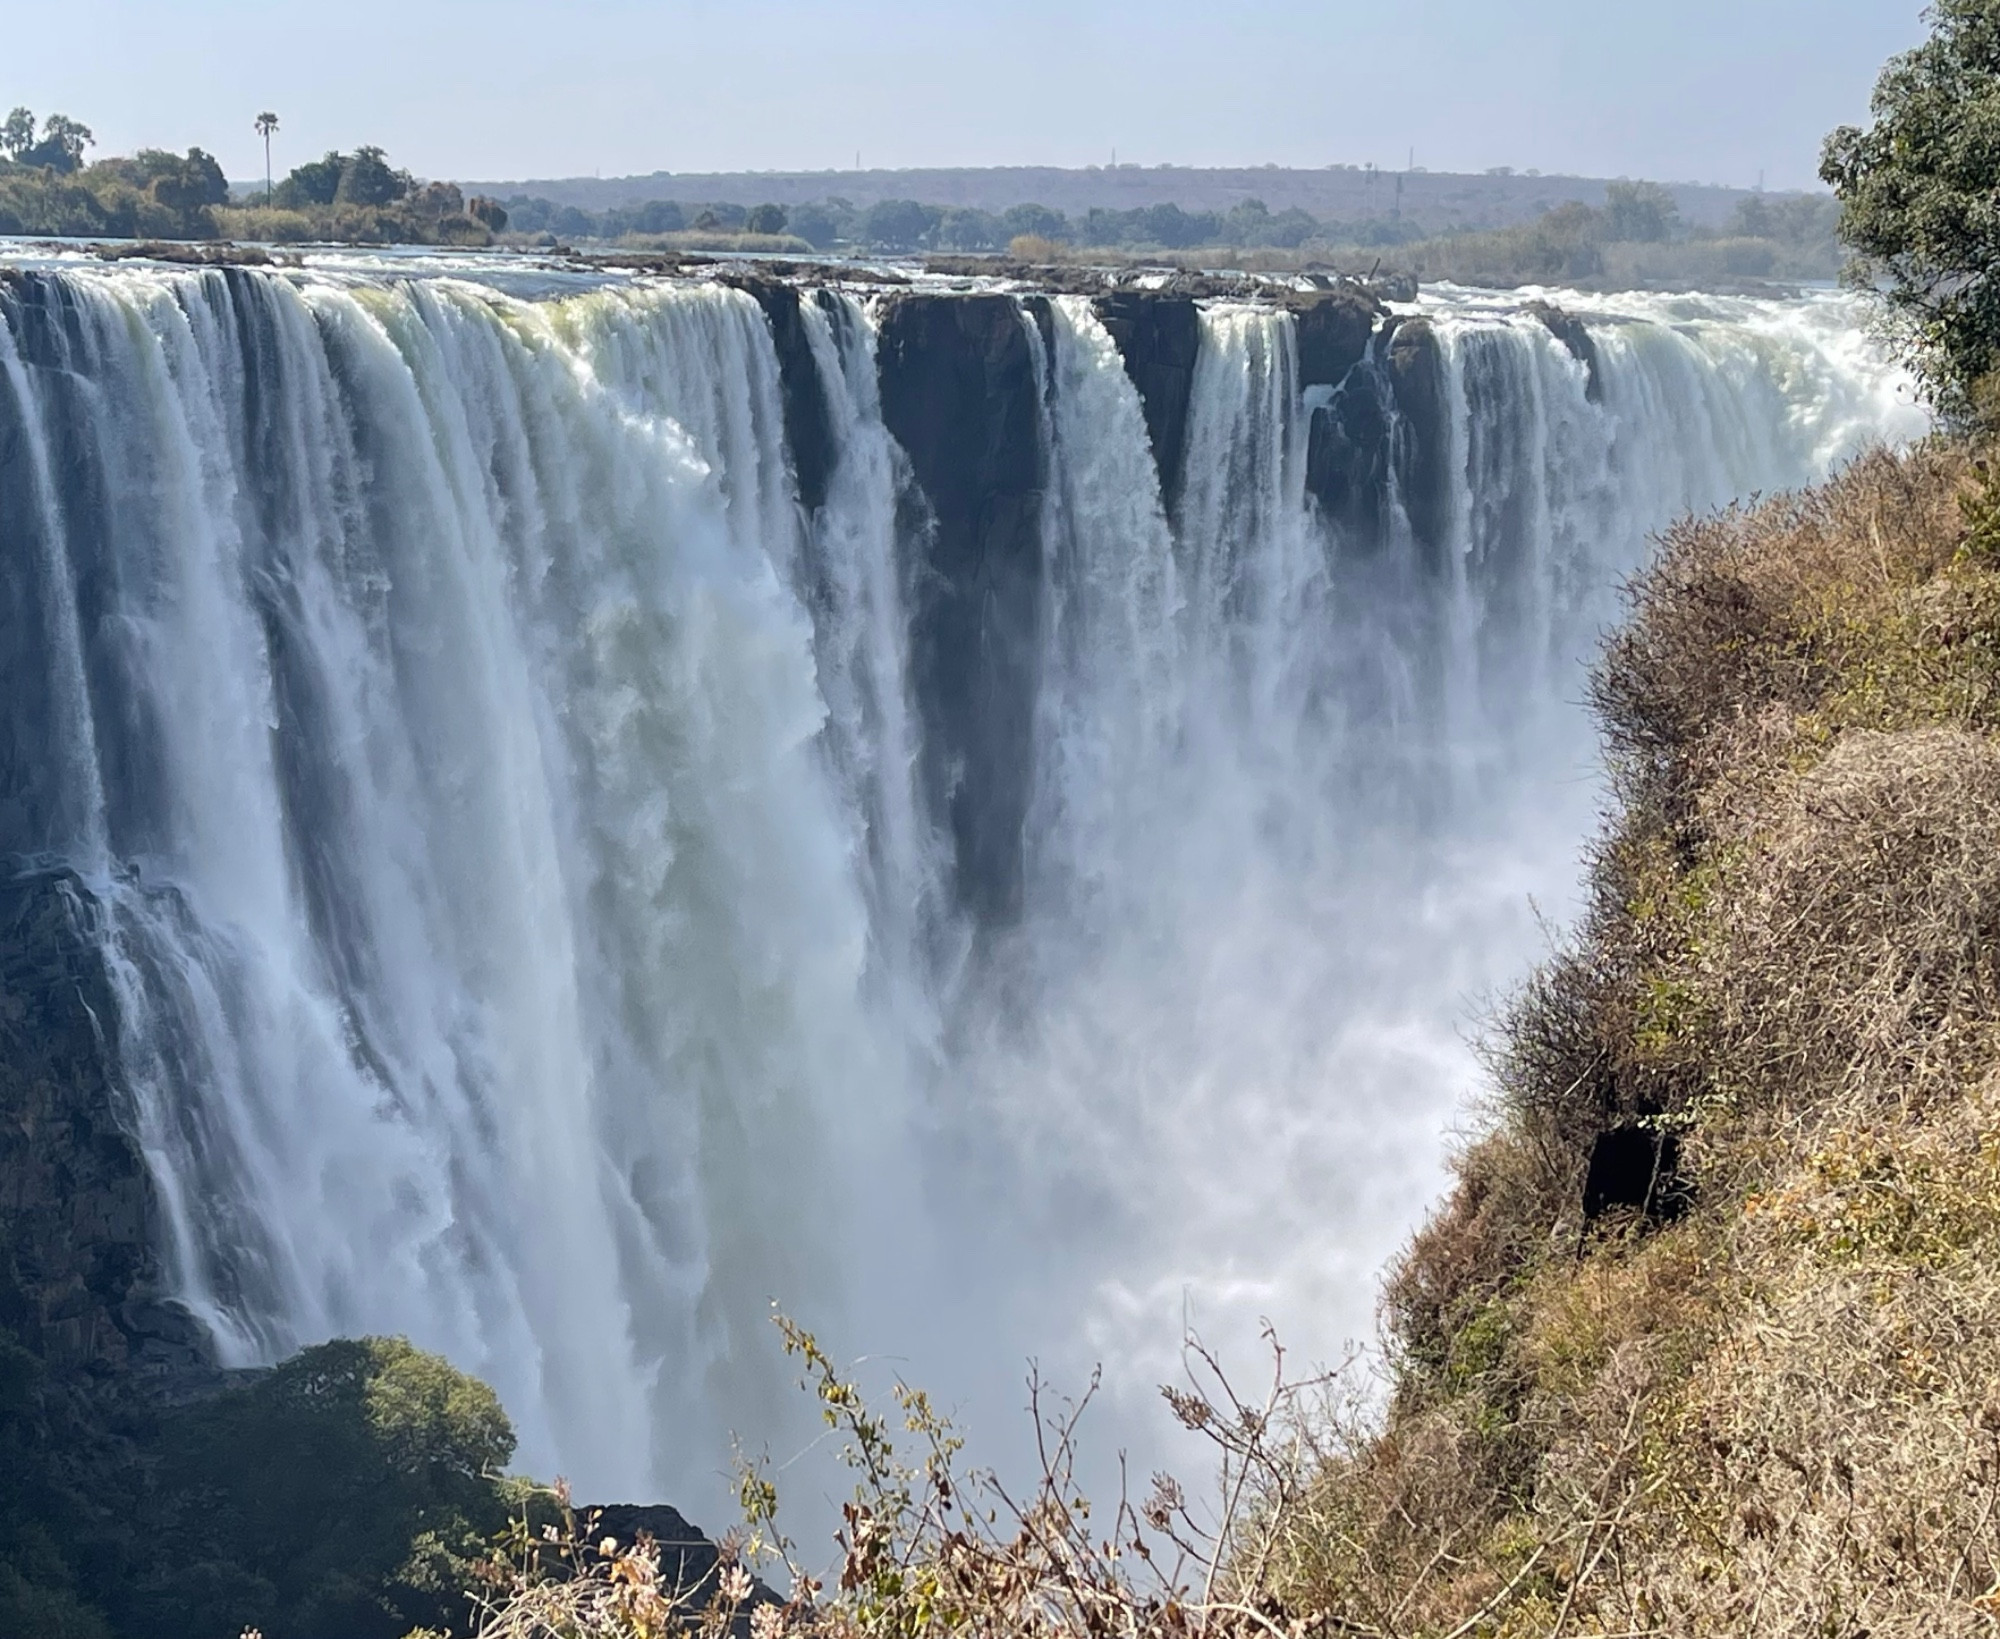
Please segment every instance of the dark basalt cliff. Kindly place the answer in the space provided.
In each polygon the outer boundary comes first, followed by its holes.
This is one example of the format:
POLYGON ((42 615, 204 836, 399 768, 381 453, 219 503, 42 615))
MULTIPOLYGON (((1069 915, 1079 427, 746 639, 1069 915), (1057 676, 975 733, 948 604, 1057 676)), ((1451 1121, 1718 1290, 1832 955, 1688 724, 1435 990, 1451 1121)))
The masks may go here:
POLYGON ((1178 499, 1195 368, 1198 361, 1201 331, 1199 310, 1193 298, 1126 291, 1102 297, 1095 304, 1096 313, 1118 347, 1128 373, 1141 398, 1148 434, 1158 470, 1162 499, 1171 514, 1178 499))
POLYGON ((922 770, 928 796, 954 841, 960 900, 985 922, 1004 922, 1019 913, 1022 882, 1022 835, 1028 806, 1035 693, 1039 670, 1044 469, 1041 412, 1033 349, 1023 310, 1012 297, 909 295, 895 299, 881 322, 879 358, 883 421, 907 453, 920 491, 904 530, 905 578, 911 592, 911 674, 923 731, 922 770))
POLYGON ((740 276, 728 281, 754 298, 765 313, 779 362, 781 401, 786 442, 800 501, 810 511, 825 504, 828 485, 837 456, 825 391, 801 314, 801 302, 808 298, 796 284, 772 277, 740 276))
POLYGON ((199 1328, 185 1310, 163 1300, 158 1203, 134 1131, 132 1112, 117 1079, 116 1008, 96 931, 97 907, 78 877, 64 869, 30 869, 0 881, 0 1324, 38 1357, 52 1382, 120 1380, 173 1398, 221 1383, 199 1328))
POLYGON ((1385 356, 1387 375, 1398 420, 1392 439, 1392 458, 1405 511, 1424 566, 1436 570, 1442 566, 1450 520, 1449 430, 1444 363, 1436 331, 1426 319, 1405 319, 1386 334, 1385 356))
POLYGON ((1387 311, 1371 294, 1353 287, 1299 299, 1290 304, 1294 320, 1301 387, 1338 386, 1364 357, 1387 311))
MULTIPOLYGON (((1449 438, 1443 362, 1436 333, 1426 319, 1389 317, 1378 330, 1363 334, 1351 313, 1316 321, 1327 333, 1317 339, 1307 387, 1332 386, 1331 397, 1313 413, 1308 439, 1307 485, 1325 516, 1342 529, 1346 541, 1364 553, 1380 552, 1389 542, 1387 523, 1392 492, 1401 498, 1421 567, 1435 572, 1442 564, 1450 513, 1449 438)), ((1302 323, 1302 372, 1306 370, 1302 323)))
MULTIPOLYGON (((905 496, 899 548, 911 602, 911 682, 923 728, 922 773, 929 801, 953 841, 958 901, 983 925, 1005 924, 1021 910, 1023 829, 1030 801, 1044 582, 1042 526, 1048 422, 1036 364, 1035 331, 1046 355, 1054 336, 1048 297, 915 291, 890 298, 881 320, 878 355, 884 421, 909 456, 915 491, 905 496)), ((1443 559, 1451 505, 1443 362, 1436 333, 1423 318, 1394 318, 1371 291, 1345 287, 1282 298, 1293 319, 1300 391, 1320 395, 1308 434, 1308 487, 1353 553, 1382 551, 1394 498, 1401 498, 1420 568, 1435 571, 1443 559)), ((1093 302, 1139 395, 1165 505, 1177 510, 1203 333, 1197 295, 1172 287, 1104 293, 1093 302)), ((785 380, 787 436, 797 455, 823 436, 825 396, 806 381, 811 365, 790 287, 745 283, 771 313, 785 380)), ((823 493, 824 467, 799 480, 803 500, 823 493)))

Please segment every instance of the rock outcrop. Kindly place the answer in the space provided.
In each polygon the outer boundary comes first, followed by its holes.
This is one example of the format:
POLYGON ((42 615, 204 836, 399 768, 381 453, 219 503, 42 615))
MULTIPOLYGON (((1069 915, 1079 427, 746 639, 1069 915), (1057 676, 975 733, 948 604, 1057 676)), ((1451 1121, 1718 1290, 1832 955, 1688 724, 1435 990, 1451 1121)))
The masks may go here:
POLYGON ((1542 322, 1575 358, 1584 365, 1586 373, 1586 399, 1595 404, 1602 401, 1601 367, 1595 342, 1582 319, 1551 303, 1538 300, 1527 303, 1524 310, 1542 322))
POLYGON ((1010 295, 909 295, 894 300, 882 319, 878 353, 884 422, 908 455, 919 490, 901 533, 906 583, 912 588, 911 685, 924 725, 922 771, 933 812, 944 816, 955 846, 958 899, 986 923, 1010 921, 1021 908, 1023 836, 1032 770, 1034 706, 1039 673, 1044 471, 1042 416, 1032 347, 1022 308, 1010 295))
POLYGON ((1094 309, 1118 348, 1128 374, 1139 393, 1159 479, 1162 499, 1171 514, 1178 498, 1194 374, 1199 353, 1201 333, 1199 309, 1191 297, 1122 290, 1098 299, 1094 309))
POLYGON ((831 474, 837 458, 826 394, 801 314, 802 293, 797 285, 775 278, 752 275, 730 275, 726 281, 755 298, 765 314, 778 356, 784 432, 800 501, 810 512, 824 505, 831 474))
POLYGON ((1338 386, 1364 357, 1386 311, 1374 297, 1357 287, 1346 286, 1295 300, 1290 304, 1294 319, 1301 387, 1338 386))
POLYGON ((1449 465, 1450 434, 1442 351, 1434 328, 1426 319, 1403 319, 1388 333, 1384 361, 1399 425, 1392 446, 1399 487, 1415 541, 1427 568, 1442 567, 1451 516, 1449 465))
MULTIPOLYGON (((1313 413, 1308 435, 1307 488, 1353 550, 1379 549, 1391 536, 1385 525, 1392 489, 1401 498, 1422 567, 1433 571, 1441 567, 1450 520, 1449 437, 1443 363, 1436 333, 1427 320, 1388 318, 1381 328, 1361 336, 1362 298, 1315 320, 1308 386, 1323 386, 1337 369, 1332 396, 1313 413)), ((1301 370, 1308 370, 1305 323, 1301 322, 1301 370)))

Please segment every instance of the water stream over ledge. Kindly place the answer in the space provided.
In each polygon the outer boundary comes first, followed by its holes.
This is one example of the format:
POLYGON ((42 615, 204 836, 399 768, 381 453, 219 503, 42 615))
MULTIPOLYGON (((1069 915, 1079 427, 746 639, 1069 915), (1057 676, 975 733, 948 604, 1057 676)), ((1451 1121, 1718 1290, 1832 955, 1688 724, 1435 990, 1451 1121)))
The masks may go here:
POLYGON ((1511 299, 1434 292, 1326 382, 1283 305, 1212 301, 1192 310, 1180 421, 1161 413, 1090 299, 806 289, 787 301, 715 280, 562 282, 468 259, 411 271, 349 258, 293 273, 61 265, 0 278, 0 854, 59 854, 98 895, 120 995, 119 1055, 168 1225, 174 1282, 229 1364, 265 1362, 327 1335, 398 1331, 495 1383, 522 1431, 524 1464, 597 1495, 714 1505, 733 1429, 787 1450, 809 1436, 764 1318, 775 1299, 844 1351, 883 1355, 1005 1444, 1027 1356, 1073 1387, 1102 1359, 1112 1428, 1142 1469, 1163 1438, 1148 1408, 1188 1318, 1241 1358, 1267 1314, 1308 1359, 1370 1330, 1376 1269, 1438 1190, 1445 1136, 1477 1082, 1464 1034, 1478 998, 1517 976, 1542 945, 1533 907, 1561 919, 1598 797, 1581 668, 1653 532, 1680 512, 1810 482, 1867 442, 1924 429, 1852 298, 1561 297, 1573 334, 1511 299))

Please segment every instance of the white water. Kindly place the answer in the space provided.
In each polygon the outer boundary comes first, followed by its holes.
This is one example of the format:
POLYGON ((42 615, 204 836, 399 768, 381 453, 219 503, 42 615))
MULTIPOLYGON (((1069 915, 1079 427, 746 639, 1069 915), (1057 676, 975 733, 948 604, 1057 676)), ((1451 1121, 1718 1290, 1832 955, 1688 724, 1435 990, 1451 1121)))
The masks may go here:
POLYGON ((1580 665, 1651 532, 1681 510, 1809 481, 1866 440, 1922 428, 1846 300, 1588 299, 1604 392, 1533 317, 1457 292, 1428 303, 1446 345, 1455 489, 1443 580, 1421 578, 1400 512, 1377 543, 1337 539, 1314 516, 1289 318, 1226 304, 1207 311, 1176 525, 1168 527, 1136 393, 1087 302, 1056 301, 1049 356, 1046 644, 1022 922, 979 938, 948 911, 950 859, 918 796, 895 502, 903 460, 880 423, 870 314, 848 296, 804 303, 839 454, 825 509, 805 519, 786 472, 775 352, 756 303, 719 285, 615 286, 530 302, 475 283, 322 273, 286 278, 126 269, 65 275, 66 323, 30 322, 0 294, 0 431, 22 429, 0 511, 0 566, 34 589, 39 629, 15 666, 43 692, 39 779, 0 797, 0 848, 67 854, 111 905, 127 1068, 168 1215, 175 1280, 231 1362, 266 1361, 328 1334, 400 1330, 494 1382, 523 1431, 523 1463, 601 1496, 714 1498, 732 1430, 785 1451, 800 1425, 763 1316, 775 1297, 847 1352, 888 1351, 1004 1447, 1028 1355, 1070 1384, 1106 1362, 1115 1438, 1159 1450, 1144 1391, 1171 1372, 1184 1313, 1241 1356, 1264 1314, 1310 1359, 1369 1329, 1374 1272, 1438 1188, 1444 1133, 1476 1082, 1462 1034, 1471 999, 1518 974, 1538 949, 1530 895, 1560 915, 1596 797, 1580 665))

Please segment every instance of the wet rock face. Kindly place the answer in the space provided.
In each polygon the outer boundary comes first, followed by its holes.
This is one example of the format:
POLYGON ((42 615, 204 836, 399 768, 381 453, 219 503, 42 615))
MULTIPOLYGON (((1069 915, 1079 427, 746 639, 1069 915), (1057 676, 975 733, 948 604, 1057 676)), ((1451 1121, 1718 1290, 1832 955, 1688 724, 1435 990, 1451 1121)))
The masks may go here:
POLYGON ((1595 342, 1581 318, 1545 301, 1534 301, 1527 304, 1524 310, 1539 320, 1586 369, 1586 399, 1596 404, 1602 400, 1601 368, 1595 342))
POLYGON ((216 1379, 203 1334, 185 1310, 160 1301, 159 1221, 153 1188, 115 1080, 116 1005, 94 933, 97 907, 74 872, 53 868, 27 870, 0 881, 0 1320, 55 1378, 139 1378, 163 1393, 216 1379))
POLYGON ((1300 300, 1292 306, 1302 387, 1338 386, 1363 359, 1385 311, 1373 297, 1360 289, 1344 288, 1300 300))
POLYGON ((1027 317, 1011 296, 915 294, 897 299, 882 318, 878 354, 884 423, 909 457, 918 490, 899 533, 905 582, 911 590, 911 685, 923 723, 922 771, 933 812, 943 816, 954 841, 959 901, 985 923, 1009 922, 1021 909, 1023 836, 1031 784, 1034 705, 1039 673, 1044 465, 1041 406, 1027 317))
POLYGON ((1095 304, 1096 313, 1118 347, 1127 372, 1138 391, 1159 476, 1162 498, 1171 513, 1179 493, 1194 375, 1199 353, 1201 331, 1199 311, 1192 297, 1125 290, 1102 297, 1095 304))
POLYGON ((1318 499, 1322 514, 1342 530, 1344 542, 1367 553, 1381 544, 1390 477, 1393 421, 1385 378, 1378 367, 1352 371, 1337 389, 1331 401, 1314 412, 1310 425, 1307 458, 1307 488, 1318 499))
POLYGON ((1365 293, 1341 293, 1298 314, 1301 371, 1306 387, 1334 385, 1333 396, 1313 413, 1308 436, 1307 487, 1353 548, 1365 554, 1385 544, 1391 488, 1400 492, 1415 539, 1420 567, 1435 570, 1442 562, 1450 516, 1448 433, 1443 362, 1435 331, 1424 319, 1389 319, 1378 329, 1364 330, 1382 311, 1365 293))
POLYGON ((810 511, 824 506, 830 477, 837 458, 825 391, 801 315, 801 292, 797 285, 774 278, 743 274, 727 280, 756 299, 766 317, 778 356, 784 432, 801 503, 810 511))
POLYGON ((1385 354, 1386 369, 1398 421, 1393 444, 1393 458, 1399 485, 1418 550, 1426 566, 1435 570, 1442 565, 1448 537, 1451 501, 1449 470, 1449 428, 1443 360, 1438 338, 1429 321, 1419 318, 1400 321, 1389 334, 1385 354))

